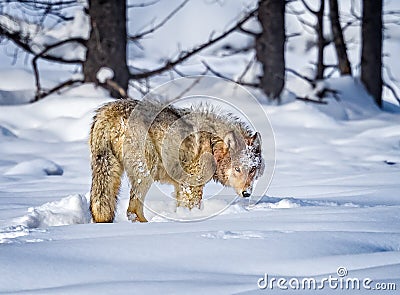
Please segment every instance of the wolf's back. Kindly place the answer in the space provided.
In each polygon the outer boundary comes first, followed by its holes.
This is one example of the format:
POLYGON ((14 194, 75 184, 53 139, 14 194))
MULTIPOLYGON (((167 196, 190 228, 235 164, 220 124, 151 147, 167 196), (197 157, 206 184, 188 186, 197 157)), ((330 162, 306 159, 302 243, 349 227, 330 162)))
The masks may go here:
POLYGON ((89 142, 92 155, 99 152, 111 150, 114 155, 120 159, 120 150, 122 147, 122 141, 124 130, 124 124, 127 124, 130 115, 137 104, 137 100, 118 100, 106 104, 97 110, 92 123, 89 142))

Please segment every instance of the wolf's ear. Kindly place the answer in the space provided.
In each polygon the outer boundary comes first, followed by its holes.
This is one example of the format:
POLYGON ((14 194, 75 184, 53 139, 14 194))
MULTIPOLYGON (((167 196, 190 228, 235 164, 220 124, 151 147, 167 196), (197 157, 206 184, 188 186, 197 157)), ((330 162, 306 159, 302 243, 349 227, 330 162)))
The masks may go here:
POLYGON ((255 150, 259 153, 261 153, 261 144, 262 146, 261 136, 259 132, 257 132, 251 137, 249 145, 255 148, 255 150))
POLYGON ((228 149, 235 150, 238 145, 238 141, 236 136, 234 132, 232 131, 231 131, 227 133, 224 138, 224 142, 228 149))

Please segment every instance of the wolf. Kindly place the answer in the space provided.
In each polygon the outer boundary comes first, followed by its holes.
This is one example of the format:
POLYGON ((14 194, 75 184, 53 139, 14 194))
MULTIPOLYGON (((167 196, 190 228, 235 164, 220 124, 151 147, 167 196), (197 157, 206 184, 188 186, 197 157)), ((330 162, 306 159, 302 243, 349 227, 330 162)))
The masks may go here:
POLYGON ((204 185, 211 180, 233 188, 238 195, 247 198, 252 192, 254 181, 263 173, 264 165, 261 148, 261 137, 258 132, 254 132, 243 122, 231 114, 224 114, 210 107, 202 106, 187 108, 179 108, 172 106, 164 106, 155 102, 127 99, 110 102, 104 105, 96 111, 91 127, 89 141, 91 156, 92 179, 90 195, 90 210, 95 223, 113 222, 122 175, 125 171, 131 184, 129 205, 127 211, 128 218, 133 221, 146 222, 143 210, 144 199, 151 185, 155 181, 174 185, 175 190, 176 204, 179 207, 200 208, 204 185))

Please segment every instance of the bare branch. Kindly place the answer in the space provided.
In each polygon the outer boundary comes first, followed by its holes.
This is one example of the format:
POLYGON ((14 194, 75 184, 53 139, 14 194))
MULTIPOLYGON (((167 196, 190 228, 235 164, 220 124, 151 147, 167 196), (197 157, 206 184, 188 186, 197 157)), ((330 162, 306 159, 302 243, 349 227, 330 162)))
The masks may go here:
POLYGON ((316 25, 300 17, 297 19, 301 22, 300 23, 307 27, 312 29, 315 30, 315 27, 316 25))
POLYGON ((243 83, 243 81, 242 80, 249 70, 255 61, 256 59, 256 54, 254 53, 252 58, 249 61, 244 69, 242 73, 237 80, 237 83, 243 83))
POLYGON ((17 32, 12 32, 0 25, 0 35, 3 36, 12 41, 19 47, 23 49, 28 52, 33 54, 33 52, 29 45, 27 44, 28 40, 22 36, 21 32, 15 31, 17 32))
MULTIPOLYGON (((43 97, 44 93, 47 96, 49 91, 45 92, 43 92, 41 87, 40 80, 39 72, 37 62, 39 58, 47 57, 46 53, 53 49, 68 43, 76 42, 81 43, 83 43, 87 41, 81 38, 73 38, 71 39, 63 40, 53 44, 49 45, 38 54, 35 54, 34 58, 32 60, 32 65, 34 73, 36 89, 35 100, 33 101, 36 101, 43 97)), ((59 58, 55 57, 53 57, 57 59, 59 58)), ((54 90, 57 91, 58 89, 54 90)))
MULTIPOLYGON (((400 103, 400 98, 398 94, 394 87, 387 82, 385 81, 383 81, 383 86, 387 88, 393 95, 396 100, 400 103)), ((398 83, 399 82, 392 73, 390 67, 386 65, 383 65, 383 67, 390 81, 394 84, 398 83)))
POLYGON ((174 98, 170 101, 176 101, 176 100, 181 98, 198 84, 206 73, 205 71, 204 73, 198 76, 190 85, 174 98))
POLYGON ((312 85, 314 88, 315 86, 315 82, 314 80, 299 73, 293 69, 289 68, 286 68, 286 71, 293 74, 298 77, 306 81, 312 85))
POLYGON ((300 15, 304 14, 306 12, 303 10, 298 10, 293 7, 292 6, 287 4, 286 7, 286 13, 289 14, 297 16, 300 15))
MULTIPOLYGON (((305 1, 307 0, 301 0, 301 1, 306 9, 311 13, 315 15, 319 14, 317 13, 319 12, 311 8, 307 2, 305 1)), ((323 1, 325 0, 320 0, 323 1)))
POLYGON ((332 66, 329 73, 327 74, 326 74, 325 78, 327 79, 332 77, 335 73, 336 72, 340 71, 338 70, 338 66, 337 65, 333 67, 332 66))
POLYGON ((82 7, 82 3, 76 0, 44 1, 46 0, 6 0, 5 2, 11 6, 11 10, 22 10, 25 14, 39 19, 38 23, 40 23, 49 16, 51 16, 57 19, 64 21, 73 19, 73 17, 69 17, 63 14, 63 10, 65 10, 76 7, 82 7))
POLYGON ((361 20, 355 19, 347 22, 346 23, 343 27, 342 29, 344 33, 349 27, 351 27, 357 25, 357 23, 361 22, 361 20))
POLYGON ((251 87, 258 88, 260 87, 259 83, 250 83, 238 81, 236 81, 220 73, 213 69, 204 61, 202 61, 202 63, 208 71, 209 71, 214 75, 217 77, 225 79, 240 85, 245 86, 251 87))
POLYGON ((323 88, 318 90, 315 94, 315 98, 316 97, 319 99, 310 98, 309 96, 301 97, 296 96, 296 99, 308 102, 311 102, 319 104, 327 104, 327 102, 323 100, 328 94, 332 94, 332 95, 336 101, 340 101, 340 99, 338 95, 339 93, 337 90, 328 88, 327 87, 323 87, 323 88))
POLYGON ((383 14, 386 15, 398 15, 396 16, 400 15, 400 10, 392 10, 388 11, 384 11, 383 14))
POLYGON ((41 55, 38 57, 51 61, 73 64, 80 63, 83 61, 76 59, 67 60, 60 57, 50 55, 45 53, 54 48, 62 45, 69 42, 76 42, 85 45, 86 40, 81 38, 74 38, 65 40, 46 46, 44 50, 38 54, 34 51, 29 43, 28 37, 24 37, 20 31, 12 32, 5 28, 0 25, 0 35, 2 35, 13 42, 19 47, 29 53, 33 55, 41 55))
POLYGON ((327 102, 322 100, 317 100, 311 99, 307 97, 302 97, 296 96, 296 99, 299 100, 307 102, 310 102, 318 104, 327 104, 327 102))
MULTIPOLYGON (((319 99, 320 100, 316 100, 308 97, 309 96, 303 97, 297 97, 297 99, 304 101, 317 103, 321 104, 325 104, 327 103, 321 100, 328 94, 332 94, 333 97, 338 101, 340 100, 338 95, 339 93, 337 90, 325 87, 322 87, 324 88, 318 90, 315 94, 319 99)), ((286 67, 286 71, 293 74, 309 83, 314 90, 317 86, 317 81, 314 80, 301 74, 294 70, 286 67)))
MULTIPOLYGON (((76 38, 65 39, 49 45, 45 45, 45 48, 39 53, 35 55, 35 57, 40 58, 47 58, 48 54, 47 53, 53 49, 61 46, 68 43, 77 43, 81 44, 85 46, 87 42, 88 41, 84 39, 79 37, 74 37, 76 38)), ((54 56, 50 56, 54 61, 67 62, 68 60, 54 56)), ((80 63, 83 61, 81 60, 72 60, 73 62, 71 63, 80 63)))
POLYGON ((134 41, 140 39, 146 35, 153 33, 155 31, 161 27, 166 23, 179 11, 189 2, 189 0, 185 0, 178 6, 168 15, 159 23, 152 28, 148 30, 142 32, 132 36, 127 37, 130 41, 134 41))
POLYGON ((241 48, 232 48, 232 46, 222 46, 222 48, 221 49, 225 51, 220 55, 223 57, 225 57, 235 55, 241 53, 245 53, 250 51, 254 49, 254 44, 252 43, 249 44, 241 48))
POLYGON ((358 14, 357 14, 355 6, 355 1, 353 0, 351 0, 351 4, 350 11, 351 15, 357 20, 362 21, 362 16, 358 14))
POLYGON ((399 81, 400 80, 396 79, 391 70, 389 66, 385 65, 384 64, 384 68, 390 80, 394 83, 398 83, 399 81))
POLYGON ((314 34, 316 29, 316 25, 306 20, 299 16, 297 18, 300 23, 304 29, 306 31, 311 34, 314 34))
POLYGON ((155 4, 161 1, 159 0, 156 0, 152 1, 146 3, 132 4, 127 4, 127 8, 129 9, 130 8, 142 8, 150 6, 155 4))
POLYGON ((189 51, 185 51, 181 52, 179 56, 174 60, 167 60, 164 65, 156 69, 141 73, 131 74, 130 77, 132 79, 141 79, 150 77, 155 75, 160 74, 171 69, 199 52, 207 48, 221 40, 233 32, 239 29, 240 27, 257 13, 257 9, 254 9, 247 14, 238 22, 228 30, 216 37, 211 39, 207 42, 197 46, 189 51))
POLYGON ((400 97, 397 93, 393 86, 392 86, 386 82, 384 80, 383 82, 383 86, 387 88, 388 88, 388 89, 392 94, 399 104, 400 104, 400 97))
POLYGON ((51 89, 44 92, 38 93, 35 96, 34 100, 30 101, 32 102, 36 102, 42 99, 51 94, 61 90, 62 89, 68 86, 71 86, 78 83, 82 83, 85 81, 78 79, 70 79, 58 85, 51 89))
POLYGON ((174 66, 173 71, 179 75, 180 77, 184 77, 188 76, 186 75, 175 67, 174 66))
POLYGON ((246 34, 247 34, 256 38, 256 37, 260 36, 260 33, 256 32, 254 32, 250 30, 243 28, 243 26, 241 26, 239 27, 239 31, 240 31, 246 34))
POLYGON ((217 77, 225 79, 230 81, 234 81, 232 79, 224 75, 219 72, 216 71, 209 65, 204 61, 201 61, 203 65, 204 65, 207 70, 208 71, 210 72, 217 77))
POLYGON ((285 35, 286 39, 297 37, 303 35, 299 32, 295 33, 286 34, 286 37, 285 35))
POLYGON ((20 0, 12 1, 8 0, 5 2, 12 2, 21 3, 25 4, 30 5, 34 8, 39 9, 45 8, 50 5, 54 7, 54 9, 70 8, 71 7, 81 5, 75 0, 66 0, 54 1, 48 0, 50 1, 42 0, 20 0))
POLYGON ((38 101, 42 94, 42 91, 40 83, 40 79, 38 67, 37 63, 37 59, 36 57, 32 59, 32 64, 35 80, 35 84, 36 88, 35 99, 34 101, 38 101))

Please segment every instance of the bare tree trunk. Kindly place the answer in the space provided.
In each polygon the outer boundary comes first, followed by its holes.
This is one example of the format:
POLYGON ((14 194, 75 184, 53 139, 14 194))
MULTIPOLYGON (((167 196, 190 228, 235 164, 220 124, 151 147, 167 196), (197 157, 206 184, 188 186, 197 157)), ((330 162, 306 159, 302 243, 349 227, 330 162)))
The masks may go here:
POLYGON ((325 0, 321 0, 319 9, 316 13, 317 21, 316 27, 317 35, 317 45, 318 49, 317 66, 317 70, 315 80, 322 80, 324 77, 325 66, 324 61, 324 50, 326 45, 326 41, 324 37, 324 25, 323 21, 325 6, 325 0))
MULTIPOLYGON (((128 87, 129 77, 129 70, 127 66, 126 57, 127 36, 126 27, 126 0, 89 0, 89 13, 91 20, 91 30, 90 37, 87 43, 87 54, 86 59, 83 65, 83 70, 85 82, 92 82, 97 83, 96 75, 101 67, 108 67, 114 71, 114 76, 113 80, 126 92, 128 87)), ((111 87, 104 85, 109 88, 110 92, 113 97, 120 97, 120 93, 111 87)))
POLYGON ((383 0, 363 0, 362 27, 362 42, 361 65, 361 79, 369 93, 373 96, 378 106, 382 107, 382 32, 383 28, 382 21, 383 0))
POLYGON ((338 0, 329 0, 330 10, 330 14, 329 12, 330 18, 331 28, 338 61, 339 70, 341 75, 352 75, 351 66, 348 57, 347 52, 346 45, 344 40, 342 28, 340 24, 339 15, 338 0))
POLYGON ((284 54, 285 38, 285 1, 279 0, 268 0, 266 1, 259 1, 258 14, 258 19, 262 28, 262 32, 256 39, 256 54, 258 61, 262 64, 263 74, 261 78, 261 87, 263 91, 270 99, 278 99, 284 87, 285 75, 285 58, 284 54))

